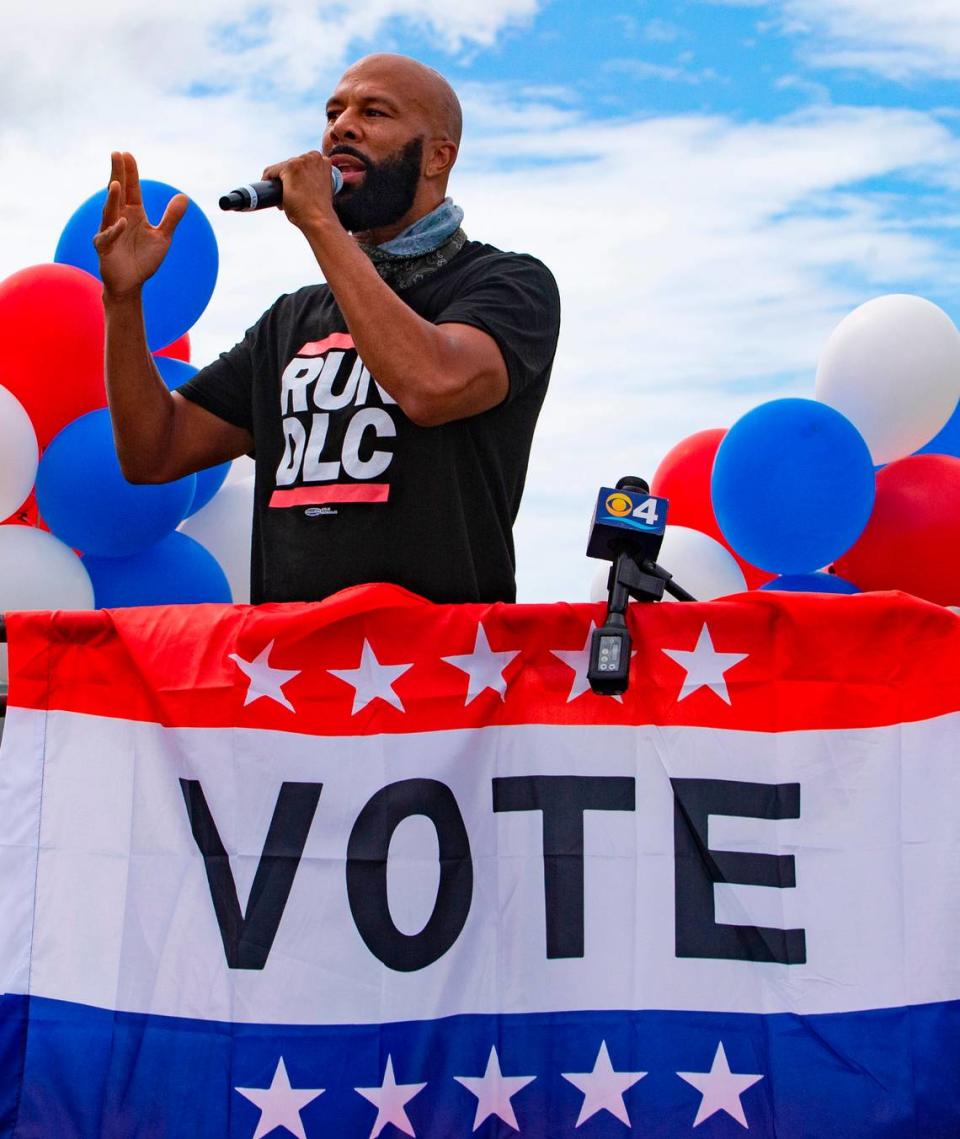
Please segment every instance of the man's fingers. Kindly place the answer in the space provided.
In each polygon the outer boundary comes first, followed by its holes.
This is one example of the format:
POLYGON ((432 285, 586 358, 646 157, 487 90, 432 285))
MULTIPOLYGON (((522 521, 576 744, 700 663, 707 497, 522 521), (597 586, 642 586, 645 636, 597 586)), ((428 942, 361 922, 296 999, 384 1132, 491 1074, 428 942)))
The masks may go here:
POLYGON ((122 155, 123 168, 125 177, 123 186, 126 205, 142 206, 142 199, 139 175, 137 165, 133 155, 125 151, 122 155))
POLYGON ((122 189, 124 175, 123 158, 122 153, 118 151, 111 152, 111 164, 110 183, 114 182, 118 182, 122 189))
POLYGON ((104 202, 101 221, 101 230, 112 224, 117 220, 122 203, 124 175, 123 157, 121 152, 115 151, 111 153, 111 170, 107 196, 104 202))
POLYGON ((111 156, 111 181, 118 181, 120 188, 121 205, 123 203, 125 195, 126 172, 122 152, 113 152, 111 156))
POLYGON ((109 250, 126 228, 128 219, 120 217, 115 223, 104 229, 94 236, 93 243, 96 250, 101 256, 109 250))
POLYGON ((189 206, 189 200, 185 194, 177 194, 171 199, 157 228, 170 240, 176 228, 189 206))
POLYGON ((120 210, 121 186, 119 181, 111 180, 103 208, 101 222, 101 232, 118 221, 120 210))

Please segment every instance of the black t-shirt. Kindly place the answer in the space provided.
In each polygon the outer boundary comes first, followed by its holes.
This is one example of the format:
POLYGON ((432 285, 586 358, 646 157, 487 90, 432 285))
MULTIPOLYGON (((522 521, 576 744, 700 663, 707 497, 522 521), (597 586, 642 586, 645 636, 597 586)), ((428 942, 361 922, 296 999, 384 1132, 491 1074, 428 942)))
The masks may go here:
POLYGON ((233 348, 178 389, 186 398, 254 435, 256 478, 251 574, 252 601, 319 600, 348 585, 378 581, 396 583, 437 602, 515 601, 515 564, 512 530, 523 488, 533 432, 549 379, 559 329, 559 299, 553 276, 538 260, 469 241, 448 264, 399 294, 414 311, 433 323, 463 323, 486 331, 500 347, 509 377, 509 392, 502 404, 481 414, 433 427, 417 427, 376 383, 359 359, 335 299, 326 285, 308 287, 280 298, 233 348))

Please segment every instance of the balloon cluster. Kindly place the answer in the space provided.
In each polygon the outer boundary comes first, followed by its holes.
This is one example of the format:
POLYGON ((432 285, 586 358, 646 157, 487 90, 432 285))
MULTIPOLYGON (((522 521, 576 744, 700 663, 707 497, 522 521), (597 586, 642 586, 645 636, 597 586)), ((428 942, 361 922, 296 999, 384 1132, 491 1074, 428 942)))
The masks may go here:
POLYGON ((670 500, 670 520, 660 560, 693 595, 704 598, 729 594, 732 571, 742 573, 743 587, 838 593, 896 588, 943 605, 960 604, 960 457, 960 333, 947 315, 933 303, 912 295, 889 295, 870 300, 845 317, 829 337, 816 374, 814 399, 777 399, 753 409, 728 429, 703 430, 678 443, 663 459, 652 480, 652 492, 670 500), (705 553, 690 556, 670 541, 673 530, 698 533, 700 543, 710 540, 710 564, 718 568, 704 578, 705 553))
MULTIPOLYGON (((223 509, 212 509, 230 464, 162 485, 131 485, 122 476, 114 446, 104 384, 104 322, 97 260, 93 246, 106 192, 102 190, 78 208, 61 234, 53 263, 24 268, 0 283, 0 520, 0 609, 83 608, 169 603, 244 600, 249 507, 231 512, 227 528, 223 509)), ((191 202, 178 228, 165 262, 143 288, 147 340, 163 379, 173 389, 191 377, 189 330, 208 304, 217 278, 218 254, 212 227, 200 209, 191 202)), ((144 207, 154 225, 177 190, 160 182, 142 182, 144 207)), ((231 498, 236 499, 238 484, 230 484, 231 498)))

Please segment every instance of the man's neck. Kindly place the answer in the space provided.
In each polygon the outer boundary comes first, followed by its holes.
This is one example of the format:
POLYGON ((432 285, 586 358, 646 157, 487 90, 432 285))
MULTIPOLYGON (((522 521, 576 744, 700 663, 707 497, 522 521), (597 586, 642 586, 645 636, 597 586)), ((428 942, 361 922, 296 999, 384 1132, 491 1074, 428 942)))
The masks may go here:
POLYGON ((416 201, 409 211, 393 224, 360 232, 354 232, 353 236, 358 243, 369 246, 379 246, 391 240, 441 205, 444 200, 442 195, 438 198, 432 197, 423 202, 416 201))

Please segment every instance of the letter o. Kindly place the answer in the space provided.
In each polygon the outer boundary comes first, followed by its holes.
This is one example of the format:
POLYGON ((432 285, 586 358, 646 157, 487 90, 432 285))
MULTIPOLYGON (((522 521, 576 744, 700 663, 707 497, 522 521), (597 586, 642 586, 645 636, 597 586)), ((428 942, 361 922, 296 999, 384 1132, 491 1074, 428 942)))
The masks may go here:
POLYGON ((347 849, 346 880, 349 905, 358 930, 369 950, 384 964, 397 971, 408 972, 422 969, 439 959, 453 946, 465 924, 472 903, 473 871, 469 840, 461 812, 450 788, 437 780, 411 779, 392 783, 374 794, 361 810, 352 829, 347 849), (387 887, 387 864, 390 842, 398 824, 412 815, 424 815, 434 824, 439 842, 440 880, 433 911, 424 928, 414 935, 399 931, 390 914, 387 887))

